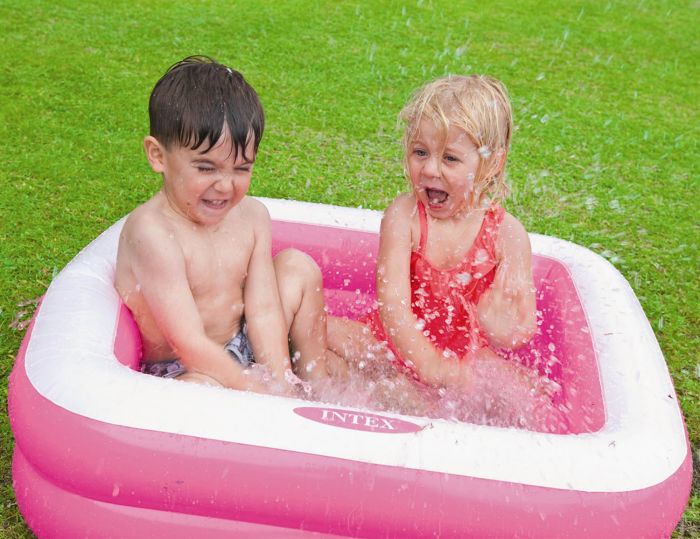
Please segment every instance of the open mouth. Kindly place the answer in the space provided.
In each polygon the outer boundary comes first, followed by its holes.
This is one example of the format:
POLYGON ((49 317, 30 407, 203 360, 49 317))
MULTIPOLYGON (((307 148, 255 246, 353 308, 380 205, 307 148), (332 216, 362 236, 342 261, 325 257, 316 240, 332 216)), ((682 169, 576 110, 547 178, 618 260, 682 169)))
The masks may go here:
POLYGON ((449 195, 446 191, 430 188, 426 188, 425 192, 429 202, 432 205, 440 205, 444 203, 447 199, 449 195))
POLYGON ((228 200, 210 200, 204 199, 202 201, 205 206, 211 209, 217 210, 226 207, 228 200))

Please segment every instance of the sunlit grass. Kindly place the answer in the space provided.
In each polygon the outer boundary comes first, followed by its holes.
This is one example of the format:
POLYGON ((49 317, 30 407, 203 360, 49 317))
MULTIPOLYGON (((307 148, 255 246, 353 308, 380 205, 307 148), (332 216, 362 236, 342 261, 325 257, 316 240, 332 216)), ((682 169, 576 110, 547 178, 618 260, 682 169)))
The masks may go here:
MULTIPOLYGON (((412 90, 429 79, 447 73, 486 72, 503 80, 511 92, 517 124, 509 165, 513 194, 507 205, 531 231, 558 236, 588 247, 610 259, 632 284, 661 344, 677 389, 694 448, 700 448, 700 379, 698 375, 698 182, 698 5, 684 2, 545 2, 530 0, 496 4, 420 1, 407 3, 217 2, 198 4, 155 1, 95 3, 29 1, 0 3, 0 137, 3 142, 0 178, 0 402, 6 410, 6 381, 23 332, 9 327, 21 309, 18 304, 41 295, 55 273, 103 229, 150 196, 160 185, 144 161, 140 142, 147 129, 146 100, 154 82, 171 63, 191 53, 206 53, 240 69, 259 91, 267 112, 267 126, 252 185, 252 194, 382 209, 404 187, 395 117, 412 90)), ((12 440, 6 416, 0 419, 0 536, 30 537, 14 504, 10 475, 12 440)), ((677 535, 685 537, 700 535, 697 487, 677 535)))

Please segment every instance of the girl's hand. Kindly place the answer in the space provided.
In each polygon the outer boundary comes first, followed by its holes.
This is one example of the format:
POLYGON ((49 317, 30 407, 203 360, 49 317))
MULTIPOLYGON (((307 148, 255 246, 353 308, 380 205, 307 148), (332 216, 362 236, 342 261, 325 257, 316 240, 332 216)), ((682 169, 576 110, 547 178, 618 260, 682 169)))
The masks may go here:
POLYGON ((445 350, 442 354, 445 360, 435 367, 441 371, 437 377, 443 382, 438 385, 444 389, 454 389, 461 392, 470 392, 473 388, 473 376, 471 360, 471 355, 464 358, 460 358, 453 352, 449 350, 445 350))

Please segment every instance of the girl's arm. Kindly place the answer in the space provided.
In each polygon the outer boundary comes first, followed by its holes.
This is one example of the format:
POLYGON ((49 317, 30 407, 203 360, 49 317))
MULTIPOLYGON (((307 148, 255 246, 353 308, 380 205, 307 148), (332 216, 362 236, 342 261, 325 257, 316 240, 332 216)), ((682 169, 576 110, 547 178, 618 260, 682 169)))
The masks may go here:
POLYGON ((469 379, 467 367, 453 355, 449 357, 431 343, 423 333, 418 321, 411 308, 410 269, 410 261, 412 246, 412 226, 416 205, 414 196, 401 195, 387 209, 382 220, 377 271, 377 291, 380 315, 385 329, 403 360, 412 363, 420 379, 425 383, 436 386, 447 385, 451 386, 466 385, 469 379))
POLYGON ((478 318, 480 326, 484 330, 493 346, 503 348, 516 348, 530 341, 536 330, 536 317, 535 290, 532 277, 531 258, 531 249, 528 235, 521 223, 511 215, 506 213, 496 243, 496 249, 499 260, 493 284, 482 297, 477 307, 478 318))

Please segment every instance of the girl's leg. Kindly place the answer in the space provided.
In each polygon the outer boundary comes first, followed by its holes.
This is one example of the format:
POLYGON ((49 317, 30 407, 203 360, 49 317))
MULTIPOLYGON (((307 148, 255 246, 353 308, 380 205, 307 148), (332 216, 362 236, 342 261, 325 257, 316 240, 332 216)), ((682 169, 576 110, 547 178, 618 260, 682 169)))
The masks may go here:
POLYGON ((565 424, 565 419, 551 399, 558 389, 558 385, 515 360, 508 360, 485 348, 475 353, 471 359, 472 381, 470 412, 484 417, 491 423, 506 426, 517 426, 550 432, 560 432, 565 424))
POLYGON ((378 342, 366 325, 356 321, 343 318, 328 317, 328 346, 337 356, 342 357, 352 375, 349 387, 354 387, 355 393, 365 395, 366 400, 360 404, 381 410, 385 410, 412 415, 429 415, 434 407, 436 399, 431 389, 415 382, 397 367, 386 343, 378 342))
POLYGON ((297 375, 306 380, 318 381, 329 376, 343 382, 340 386, 330 387, 333 397, 340 391, 349 392, 347 405, 357 405, 364 404, 381 409, 387 409, 413 414, 422 414, 425 410, 423 391, 394 367, 386 345, 377 341, 367 326, 356 321, 326 315, 321 272, 314 260, 303 252, 293 249, 288 249, 279 253, 274 260, 278 286, 283 310, 293 348, 298 356, 294 369, 297 375), (361 404, 352 399, 361 393, 367 394, 367 400, 361 404))
POLYGON ((358 366, 363 367, 362 362, 376 359, 387 360, 388 350, 385 344, 379 343, 366 325, 354 320, 330 316, 327 322, 328 339, 327 340, 329 349, 348 363, 358 366))

